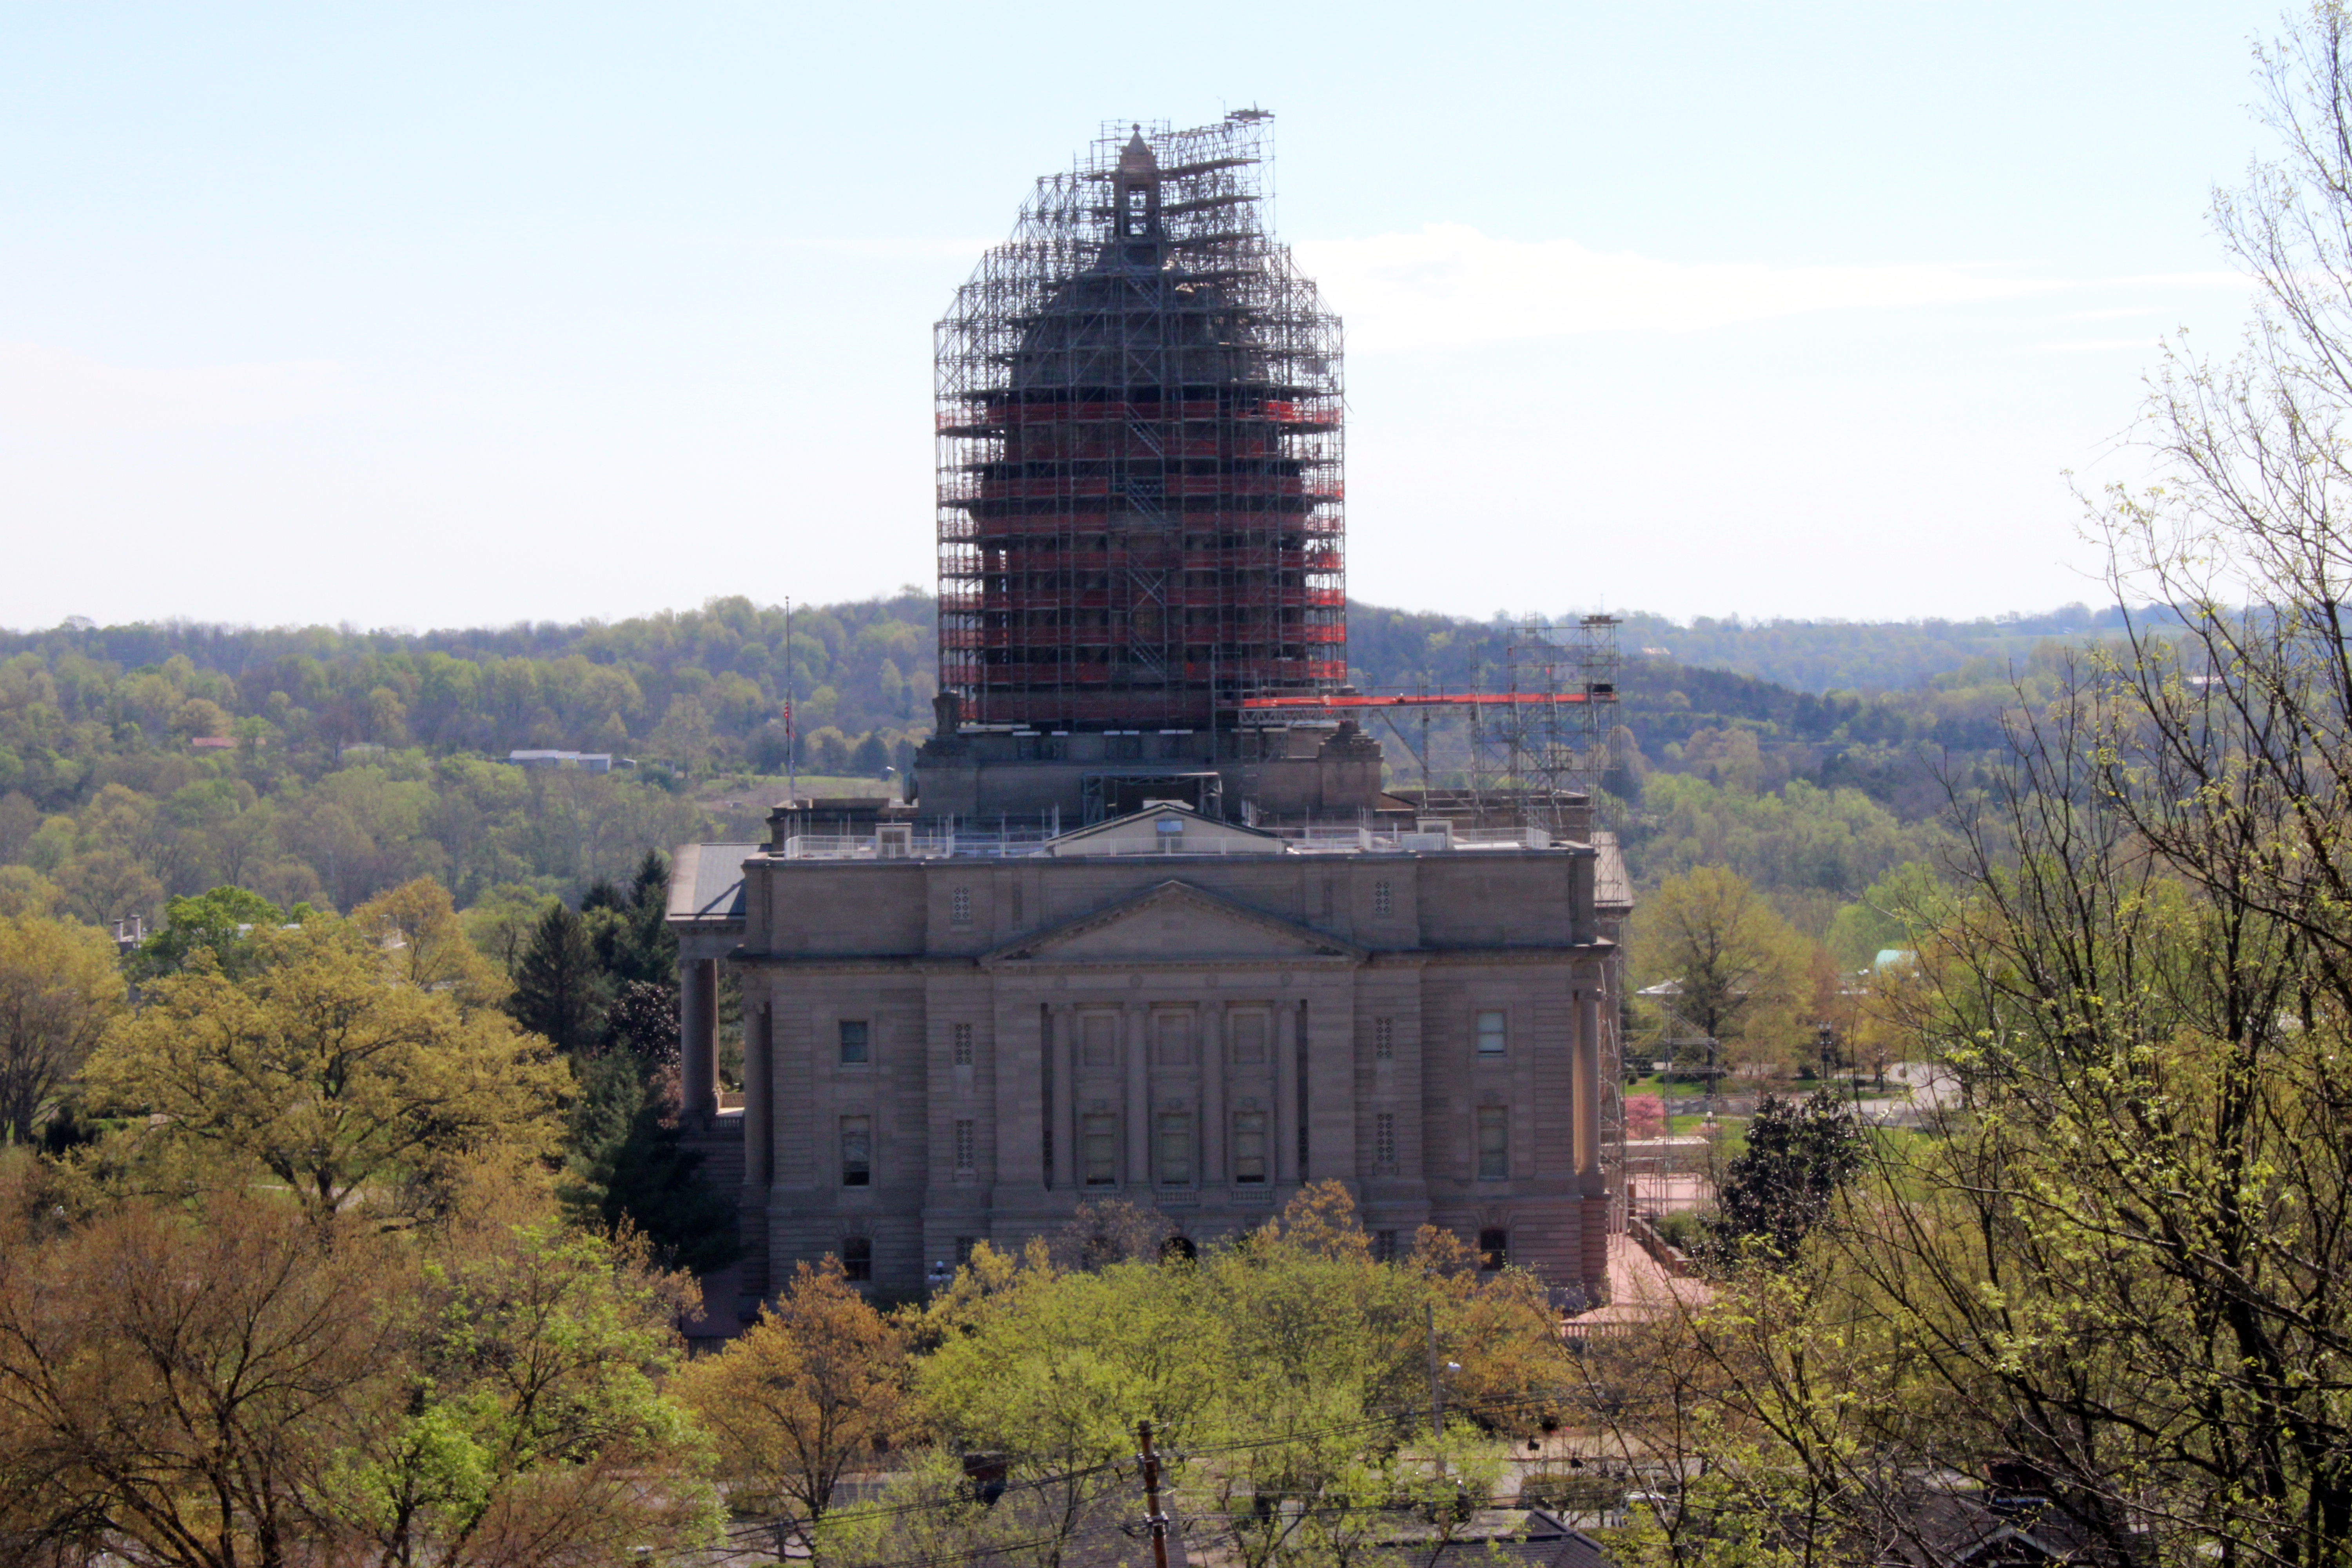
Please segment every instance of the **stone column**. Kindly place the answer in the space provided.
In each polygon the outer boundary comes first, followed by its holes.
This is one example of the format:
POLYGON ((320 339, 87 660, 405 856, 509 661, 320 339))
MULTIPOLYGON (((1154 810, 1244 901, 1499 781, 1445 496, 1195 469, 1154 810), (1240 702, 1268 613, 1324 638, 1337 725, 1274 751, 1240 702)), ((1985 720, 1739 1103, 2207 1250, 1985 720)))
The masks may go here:
POLYGON ((1149 1012, 1142 1004, 1129 1004, 1126 1014, 1127 1178, 1130 1184, 1148 1191, 1150 1180, 1149 1130, 1149 1012))
POLYGON ((772 1178, 773 1030, 772 1006, 764 999, 754 1007, 747 997, 744 1012, 744 1184, 762 1205, 772 1178))
POLYGON ((1313 1092, 1313 1061, 1309 1003, 1303 998, 1297 1005, 1294 1030, 1297 1056, 1294 1067, 1296 1104, 1294 1110, 1294 1158, 1297 1163, 1293 1177, 1303 1184, 1311 1178, 1316 1152, 1311 1134, 1317 1101, 1313 1092))
POLYGON ((1578 1188, 1584 1196, 1606 1196, 1601 1164, 1600 1005, 1597 990, 1589 985, 1575 992, 1575 1031, 1573 1073, 1574 1146, 1578 1188))
POLYGON ((1219 1002, 1204 1005, 1200 1018, 1202 1165, 1199 1181, 1202 1188, 1224 1179, 1224 1134, 1226 1119, 1223 1071, 1227 1047, 1225 1004, 1219 1002))
POLYGON ((1053 1131, 1055 1157, 1053 1184, 1055 1188, 1073 1189, 1083 1185, 1082 1157, 1075 1111, 1075 1080, 1076 1068, 1076 1015, 1067 1004, 1052 1006, 1045 1016, 1053 1068, 1053 1104, 1045 1110, 1053 1131))
POLYGON ((682 1111, 688 1117, 708 1118, 716 1114, 719 1106, 716 1037, 717 1012, 717 963, 713 959, 681 955, 679 969, 680 991, 680 1052, 682 1111))
POLYGON ((1269 1021, 1274 1038, 1275 1088, 1274 1147, 1271 1175, 1277 1184, 1294 1184, 1298 1180, 1297 1133, 1300 1109, 1297 1097, 1298 1029, 1300 1019, 1295 1005, 1286 1004, 1276 1006, 1269 1021))

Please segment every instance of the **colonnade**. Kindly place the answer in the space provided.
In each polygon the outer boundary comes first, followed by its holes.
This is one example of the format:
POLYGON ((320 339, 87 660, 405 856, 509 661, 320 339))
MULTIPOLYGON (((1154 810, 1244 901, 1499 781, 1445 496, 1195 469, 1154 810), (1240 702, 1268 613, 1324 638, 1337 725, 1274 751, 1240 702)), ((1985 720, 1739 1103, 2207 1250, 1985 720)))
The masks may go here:
MULTIPOLYGON (((1161 1099, 1153 1095, 1152 1017, 1171 1008, 1139 1001, 1120 1004, 1121 1186, 1149 1189, 1153 1184, 1153 1116, 1168 1103, 1171 1085, 1184 1084, 1184 1109, 1193 1113, 1198 1160, 1192 1186, 1230 1184, 1230 1099, 1232 1016, 1241 1010, 1267 1015, 1271 1110, 1268 1131, 1268 1186, 1303 1181, 1300 1130, 1307 1110, 1301 1099, 1302 1065, 1307 1026, 1307 1003, 1298 999, 1272 1005, 1216 1002, 1194 1005, 1194 1062, 1191 1070, 1161 1069, 1161 1099)), ((1108 1008, 1067 1002, 1045 1005, 1041 1021, 1050 1062, 1052 1162, 1045 1182, 1054 1188, 1085 1189, 1079 1018, 1108 1008)))

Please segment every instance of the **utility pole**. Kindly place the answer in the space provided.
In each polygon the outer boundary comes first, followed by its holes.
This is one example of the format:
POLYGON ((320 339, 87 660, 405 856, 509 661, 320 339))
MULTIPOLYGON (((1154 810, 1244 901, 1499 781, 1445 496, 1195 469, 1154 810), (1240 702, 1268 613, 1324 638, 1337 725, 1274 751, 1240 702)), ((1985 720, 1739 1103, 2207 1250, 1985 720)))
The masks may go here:
POLYGON ((1154 1568, 1167 1568, 1166 1537, 1167 1519, 1160 1508, 1159 1484, 1159 1466, 1153 1446, 1150 1420, 1139 1421, 1138 1427, 1141 1448, 1141 1462, 1147 1505, 1147 1523, 1152 1542, 1154 1568))

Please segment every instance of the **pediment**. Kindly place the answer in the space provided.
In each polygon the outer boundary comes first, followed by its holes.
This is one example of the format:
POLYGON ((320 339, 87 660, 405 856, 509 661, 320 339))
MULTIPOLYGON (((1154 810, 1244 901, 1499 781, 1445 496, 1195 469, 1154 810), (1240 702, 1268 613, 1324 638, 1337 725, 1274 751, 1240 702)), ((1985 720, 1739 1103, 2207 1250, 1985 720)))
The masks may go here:
POLYGON ((1134 896, 984 954, 985 964, 1012 963, 1152 964, 1363 958, 1366 951, 1326 933, 1172 879, 1134 896))

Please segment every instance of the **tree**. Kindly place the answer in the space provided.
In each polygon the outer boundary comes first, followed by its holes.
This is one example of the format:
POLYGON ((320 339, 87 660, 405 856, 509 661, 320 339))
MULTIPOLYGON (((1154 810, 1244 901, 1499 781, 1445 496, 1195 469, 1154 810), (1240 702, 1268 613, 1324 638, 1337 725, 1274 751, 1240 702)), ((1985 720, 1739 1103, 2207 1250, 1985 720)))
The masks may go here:
POLYGON ((396 973, 411 987, 449 994, 465 1013, 498 1005, 510 988, 505 977, 475 948, 456 911, 449 892, 434 878, 418 878, 378 895, 352 910, 352 924, 391 954, 396 973))
POLYGON ((320 1226, 268 1195, 218 1194, 196 1209, 132 1201, 65 1228, 31 1220, 21 1185, 0 1221, 0 1531, 110 1552, 142 1568, 236 1568, 331 1562, 417 1568, 625 1562, 642 1549, 693 1550, 716 1536, 717 1513, 701 1434, 659 1385, 679 1353, 671 1322, 690 1294, 624 1244, 565 1232, 504 1179, 471 1184, 444 1226, 400 1237, 341 1218, 320 1226))
POLYGON ((46 1239, 17 1232, 0 1251, 0 1524, 44 1537, 105 1543, 134 1563, 205 1568, 290 1563, 320 1522, 308 1507, 341 1435, 364 1406, 398 1396, 387 1304, 398 1262, 387 1240, 350 1230, 326 1249, 295 1209, 262 1199, 224 1195, 205 1224, 171 1207, 133 1205, 46 1239))
POLYGON ((1807 987, 1806 949, 1801 938, 1737 873, 1719 868, 1702 867, 1669 879, 1637 913, 1636 939, 1643 969, 1670 982, 1675 990, 1666 1005, 1684 1025, 1724 1047, 1738 1041, 1753 1050, 1784 1055, 1790 1047, 1794 1006, 1807 987))
POLYGON ((608 994, 587 926, 577 913, 559 902, 545 910, 520 959, 509 1008, 522 1026, 551 1041, 562 1052, 575 1053, 594 1048, 604 1040, 608 994))
POLYGON ((520 884, 502 883, 491 888, 459 917, 475 946, 511 979, 518 972, 536 929, 550 906, 559 901, 520 884))
POLYGON ((401 1399, 373 1407, 333 1477, 332 1502, 384 1563, 470 1568, 512 1563, 626 1562, 650 1546, 685 1549, 706 1545, 718 1534, 718 1500, 708 1480, 711 1456, 686 1408, 662 1387, 681 1370, 675 1320, 695 1303, 691 1284, 653 1268, 638 1243, 569 1231, 500 1179, 469 1191, 448 1224, 427 1237, 414 1290, 398 1302, 401 1399))
POLYGON ((224 885, 194 897, 174 897, 166 903, 164 921, 138 947, 131 966, 134 976, 144 979, 179 972, 203 952, 223 972, 237 977, 251 973, 257 963, 254 933, 283 924, 289 916, 267 899, 244 888, 224 885))
POLYGON ((1864 1165, 1867 1146, 1846 1102, 1826 1087, 1802 1102, 1765 1095, 1747 1128, 1747 1149, 1730 1162, 1718 1194, 1718 1213, 1710 1228, 1717 1253, 1731 1262, 1751 1254, 1783 1262, 1790 1258, 1807 1235, 1827 1216, 1836 1195, 1864 1165))
MULTIPOLYGON (((1045 1542, 1040 1558, 1056 1562, 1082 1532, 1108 1527, 1131 1505, 1131 1483, 1116 1473, 1133 1455, 1139 1416, 1216 1458, 1170 1458, 1166 1484, 1194 1500, 1180 1506, 1219 1531, 1217 1544, 1248 1565, 1349 1558, 1370 1545, 1392 1499, 1433 1505, 1427 1397, 1432 1326, 1443 1357, 1460 1363, 1453 1416, 1436 1447, 1445 1465, 1441 1500, 1451 1509, 1457 1478, 1477 1491, 1500 1472, 1497 1447, 1479 1428, 1532 1429, 1568 1370, 1553 1312, 1538 1283, 1517 1270, 1484 1276, 1459 1238, 1430 1229, 1410 1259, 1380 1262, 1342 1185, 1315 1183, 1252 1234, 1183 1255, 1146 1211, 1104 1207, 1063 1247, 1036 1238, 1017 1264, 983 1248, 927 1310, 919 1330, 932 1348, 916 1372, 927 1413, 946 1444, 1003 1454, 1008 1489, 961 1545, 975 1550, 992 1538, 1045 1542), (1081 1268, 1057 1268, 1057 1250, 1084 1258, 1081 1268)), ((918 1474, 905 1502, 934 1498, 918 1474)))
POLYGON ((206 965, 154 982, 143 1007, 112 1033, 92 1058, 85 1077, 95 1100, 161 1119, 133 1140, 159 1156, 189 1156, 235 1171, 256 1165, 288 1184, 298 1205, 320 1224, 357 1202, 404 1207, 431 1203, 455 1161, 492 1147, 536 1156, 552 1149, 568 1072, 536 1041, 497 1013, 465 1014, 453 996, 404 984, 392 957, 351 922, 318 916, 300 926, 257 933, 256 972, 240 981, 206 965))
POLYGON ((32 916, 0 916, 0 1128, 11 1142, 32 1137, 54 1097, 80 1068, 123 1005, 123 988, 111 940, 96 928, 32 916))
POLYGON ((572 1214, 586 1225, 632 1227, 667 1265, 700 1274, 724 1266, 740 1255, 735 1200, 701 1176, 702 1155, 685 1148, 678 1124, 676 1074, 658 1071, 627 1052, 611 1051, 588 1058, 579 1066, 581 1091, 571 1107, 563 1198, 572 1214))
POLYGON ((754 1326, 716 1355, 691 1363, 677 1378, 677 1393, 719 1440, 727 1471, 743 1492, 779 1497, 791 1510, 791 1531, 813 1552, 843 1474, 887 1447, 909 1418, 908 1340, 905 1331, 877 1312, 845 1279, 837 1260, 828 1258, 821 1268, 800 1262, 791 1283, 754 1326))
POLYGON ((1781 1271, 1752 1270, 1742 1304, 1784 1293, 1750 1354, 1719 1363, 1715 1409, 1743 1414, 1757 1475, 1821 1475, 1850 1505, 1890 1516, 1908 1479, 1947 1472, 2042 1496, 2089 1560, 2317 1568, 2352 1559, 2352 1417, 2341 1369, 2352 1361, 2352 530, 2342 503, 2352 468, 2352 16, 2323 2, 2258 53, 2266 113, 2284 153, 2215 202, 2223 243, 2261 289, 2255 321, 2236 361, 2215 365, 2176 348, 2155 376, 2141 431, 2160 469, 2155 485, 2096 500, 2121 635, 2053 666, 2048 682, 2017 689, 2005 725, 2012 756, 1977 794, 1954 791, 1954 898, 1918 942, 1916 971, 1888 993, 1924 1055, 1957 1078, 1965 1096, 1916 1140, 1882 1143, 1874 1174, 1781 1271), (1859 1415, 1859 1441, 1823 1441, 1859 1415))
POLYGON ((607 1015, 612 1041, 649 1070, 674 1068, 678 1058, 680 1019, 676 984, 664 985, 642 981, 627 981, 620 986, 607 1015))

